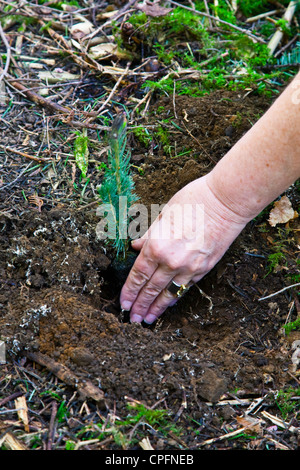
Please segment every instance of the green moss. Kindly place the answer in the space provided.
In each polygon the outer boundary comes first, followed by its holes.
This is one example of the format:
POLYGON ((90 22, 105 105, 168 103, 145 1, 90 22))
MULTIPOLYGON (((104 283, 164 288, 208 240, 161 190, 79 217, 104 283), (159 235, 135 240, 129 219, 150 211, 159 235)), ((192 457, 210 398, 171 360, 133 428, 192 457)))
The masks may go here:
POLYGON ((293 400, 293 397, 300 397, 300 387, 296 389, 289 387, 288 389, 279 391, 275 399, 277 405, 281 413, 284 420, 288 418, 291 414, 295 414, 296 412, 300 410, 300 403, 299 399, 293 400))
POLYGON ((137 140, 143 145, 146 147, 144 148, 148 148, 152 140, 152 138, 147 129, 141 126, 135 128, 134 129, 133 127, 132 132, 137 140))
POLYGON ((287 336, 288 335, 292 332, 290 331, 300 330, 300 318, 299 318, 295 320, 295 321, 287 323, 288 324, 284 325, 284 329, 287 336))

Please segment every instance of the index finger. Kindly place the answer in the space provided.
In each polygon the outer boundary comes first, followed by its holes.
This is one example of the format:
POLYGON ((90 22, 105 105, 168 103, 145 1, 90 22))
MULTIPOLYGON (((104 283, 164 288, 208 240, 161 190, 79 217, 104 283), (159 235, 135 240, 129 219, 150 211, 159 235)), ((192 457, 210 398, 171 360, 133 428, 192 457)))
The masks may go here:
POLYGON ((144 247, 143 247, 134 264, 121 291, 120 298, 120 303, 123 310, 129 311, 134 302, 138 296, 140 291, 149 280, 157 269, 158 263, 149 257, 146 256, 144 247))

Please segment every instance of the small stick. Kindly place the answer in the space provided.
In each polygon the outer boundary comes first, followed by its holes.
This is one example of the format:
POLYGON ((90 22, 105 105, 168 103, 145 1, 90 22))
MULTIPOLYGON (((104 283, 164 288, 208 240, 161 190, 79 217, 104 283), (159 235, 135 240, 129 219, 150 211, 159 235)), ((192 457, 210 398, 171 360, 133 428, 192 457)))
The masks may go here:
POLYGON ((68 385, 74 387, 80 393, 83 398, 91 398, 95 400, 100 405, 104 405, 104 392, 87 380, 85 382, 78 377, 69 369, 65 366, 55 361, 51 358, 39 352, 35 353, 27 352, 26 357, 30 360, 37 363, 46 368, 62 381, 68 385))
MULTIPOLYGON (((238 429, 232 432, 222 435, 218 437, 214 438, 201 442, 198 444, 196 444, 197 447, 201 447, 207 445, 213 444, 215 442, 223 440, 228 439, 246 431, 247 431, 252 428, 253 428, 254 424, 252 423, 248 425, 238 429)), ((261 421, 262 420, 257 420, 257 424, 259 424, 261 421)))
POLYGON ((258 301, 264 300, 270 298, 279 294, 289 289, 300 285, 300 283, 296 283, 296 284, 291 285, 284 288, 274 293, 264 297, 259 298, 258 301))
POLYGON ((129 2, 122 8, 112 17, 108 20, 102 25, 94 31, 86 36, 85 35, 84 40, 91 39, 102 31, 102 29, 110 25, 111 23, 124 16, 128 13, 132 11, 135 11, 135 9, 131 9, 131 6, 137 1, 135 0, 129 0, 129 2))
POLYGON ((1 144, 0 143, 0 147, 5 149, 6 150, 17 154, 25 157, 26 158, 39 162, 47 162, 53 160, 50 158, 46 158, 46 159, 38 157, 32 156, 24 152, 19 151, 10 147, 5 146, 1 144))
MULTIPOLYGON (((278 29, 272 37, 267 46, 272 56, 278 45, 281 41, 283 37, 284 33, 281 29, 278 29)), ((283 16, 283 20, 286 20, 288 25, 290 25, 291 21, 296 10, 296 7, 298 2, 293 0, 289 4, 283 16)))
POLYGON ((1 407, 6 404, 6 403, 15 399, 23 395, 24 395, 24 391, 18 391, 20 392, 15 392, 15 393, 7 397, 0 400, 0 407, 1 407))
POLYGON ((267 12, 251 17, 247 18, 246 23, 251 23, 267 17, 270 16, 272 16, 280 12, 280 10, 276 9, 278 10, 274 10, 267 12))
MULTIPOLYGON (((18 81, 11 76, 8 76, 8 83, 22 93, 23 93, 32 101, 36 104, 45 108, 55 113, 59 113, 63 115, 68 115, 68 117, 72 116, 72 112, 71 108, 67 108, 49 100, 44 99, 41 95, 29 90, 23 85, 18 81)), ((87 122, 83 122, 71 119, 67 123, 75 127, 84 128, 88 128, 102 130, 107 130, 107 126, 94 125, 87 122)), ((61 115, 54 114, 53 119, 58 120, 62 119, 61 115)), ((94 115, 94 113, 91 114, 94 115)))
POLYGON ((119 78, 115 84, 109 95, 100 108, 97 112, 97 115, 100 114, 107 104, 111 99, 119 86, 124 77, 127 75, 129 68, 131 64, 132 63, 128 62, 126 68, 124 72, 119 78))
POLYGON ((178 7, 180 7, 199 15, 209 18, 220 23, 225 24, 233 29, 234 29, 247 35, 253 40, 261 43, 265 43, 265 41, 261 38, 253 34, 247 30, 238 26, 234 24, 232 24, 214 16, 204 12, 199 11, 178 3, 172 0, 169 0, 169 4, 170 3, 178 7))
POLYGON ((9 44, 4 33, 0 22, 0 35, 3 42, 6 48, 7 53, 6 56, 6 61, 5 66, 0 76, 0 82, 1 82, 3 78, 7 75, 10 63, 11 53, 11 49, 9 44))
POLYGON ((52 446, 55 432, 55 420, 57 413, 57 404, 55 400, 52 403, 52 408, 50 421, 49 428, 48 439, 47 446, 47 450, 52 450, 52 446))

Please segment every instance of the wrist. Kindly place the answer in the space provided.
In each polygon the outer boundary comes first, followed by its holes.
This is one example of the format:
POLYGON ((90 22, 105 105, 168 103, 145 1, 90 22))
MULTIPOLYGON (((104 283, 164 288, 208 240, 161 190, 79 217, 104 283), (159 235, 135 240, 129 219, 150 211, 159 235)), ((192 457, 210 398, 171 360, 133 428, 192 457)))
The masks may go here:
POLYGON ((207 176, 207 184, 211 192, 214 196, 216 200, 222 206, 224 211, 229 211, 229 216, 238 221, 246 224, 259 214, 270 201, 274 199, 268 197, 263 188, 257 189, 249 174, 241 169, 236 169, 236 163, 231 161, 230 156, 226 155, 230 158, 223 158, 207 176))
POLYGON ((226 187, 224 189, 222 184, 218 184, 219 182, 213 171, 203 177, 204 183, 207 189, 205 192, 205 200, 204 202, 207 214, 213 213, 215 218, 217 217, 222 222, 226 222, 243 227, 257 214, 252 215, 251 211, 247 207, 243 207, 239 204, 235 204, 238 198, 231 198, 231 195, 228 196, 225 191, 226 187))

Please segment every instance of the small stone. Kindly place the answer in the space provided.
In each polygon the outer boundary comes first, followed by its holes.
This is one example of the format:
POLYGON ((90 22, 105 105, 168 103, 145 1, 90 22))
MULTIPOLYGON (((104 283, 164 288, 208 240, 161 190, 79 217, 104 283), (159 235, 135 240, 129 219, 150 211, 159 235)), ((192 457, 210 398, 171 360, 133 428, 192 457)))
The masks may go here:
POLYGON ((211 369, 206 369, 202 375, 197 381, 197 392, 199 396, 208 401, 213 403, 217 402, 220 398, 228 389, 228 385, 227 381, 224 377, 220 376, 214 371, 211 369))
POLYGON ((85 348, 79 348, 81 347, 77 348, 74 348, 70 355, 71 359, 75 363, 79 366, 85 366, 91 364, 94 360, 94 358, 90 351, 85 348))

